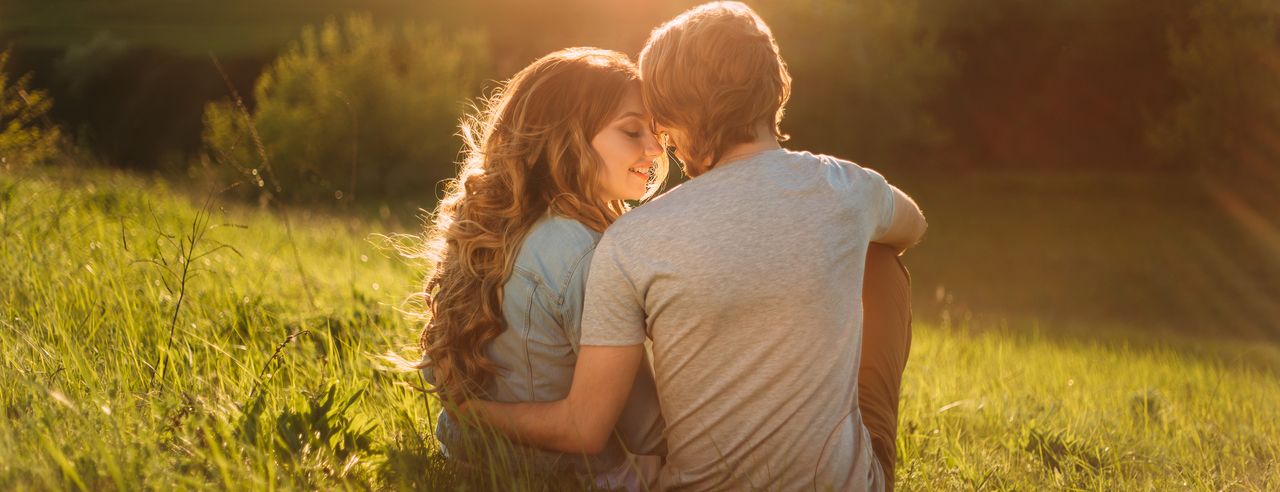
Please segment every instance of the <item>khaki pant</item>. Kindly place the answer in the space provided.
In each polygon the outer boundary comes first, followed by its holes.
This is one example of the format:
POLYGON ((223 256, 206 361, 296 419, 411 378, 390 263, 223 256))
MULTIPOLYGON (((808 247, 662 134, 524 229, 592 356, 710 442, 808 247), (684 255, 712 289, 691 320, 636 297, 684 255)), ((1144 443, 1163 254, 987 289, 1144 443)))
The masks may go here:
POLYGON ((898 411, 902 378, 911 345, 911 304, 910 277, 893 248, 872 243, 868 251, 863 290, 863 304, 864 314, 862 350, 858 385, 859 404, 863 421, 871 436, 873 451, 883 470, 887 491, 893 491, 896 457, 896 440, 898 411))

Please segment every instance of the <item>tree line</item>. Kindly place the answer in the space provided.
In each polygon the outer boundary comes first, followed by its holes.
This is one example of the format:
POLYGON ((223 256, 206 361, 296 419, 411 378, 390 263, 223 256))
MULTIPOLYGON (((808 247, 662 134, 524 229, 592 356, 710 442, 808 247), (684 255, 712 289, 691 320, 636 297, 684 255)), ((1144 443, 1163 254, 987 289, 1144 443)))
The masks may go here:
MULTIPOLYGON (((839 0, 751 1, 773 28, 796 82, 784 129, 798 146, 845 156, 873 166, 950 170, 1005 168, 1079 168, 1141 170, 1199 170, 1245 174, 1277 166, 1276 134, 1280 127, 1280 6, 1267 0, 1073 1, 839 0)), ((234 177, 253 184, 269 171, 291 186, 291 200, 311 201, 433 195, 435 183, 452 175, 459 142, 453 135, 456 121, 474 99, 539 55, 569 45, 594 45, 636 54, 651 29, 695 1, 634 2, 486 0, 468 3, 416 2, 410 16, 390 2, 375 3, 368 13, 340 14, 305 27, 286 45, 248 54, 190 55, 155 45, 138 45, 110 32, 63 47, 16 48, 8 70, 15 75, 34 72, 25 82, 53 97, 52 107, 42 109, 70 141, 107 162, 134 168, 234 177), (229 94, 240 93, 242 108, 229 94)), ((4 122, 16 119, 6 98, 4 122)))

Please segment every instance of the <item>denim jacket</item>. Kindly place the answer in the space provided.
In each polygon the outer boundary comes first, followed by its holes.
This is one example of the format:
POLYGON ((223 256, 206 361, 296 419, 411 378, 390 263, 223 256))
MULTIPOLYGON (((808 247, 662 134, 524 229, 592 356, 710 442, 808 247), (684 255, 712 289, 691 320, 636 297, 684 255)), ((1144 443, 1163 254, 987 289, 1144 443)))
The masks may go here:
MULTIPOLYGON (((501 368, 486 389, 485 399, 504 402, 553 401, 567 397, 572 382, 579 346, 581 313, 590 263, 600 235, 575 220, 548 214, 535 224, 522 243, 512 273, 504 285, 502 306, 507 329, 486 347, 486 355, 501 368)), ((601 474, 625 464, 626 451, 636 454, 665 454, 664 425, 659 409, 653 378, 647 363, 642 366, 614 433, 602 454, 591 456, 569 455, 510 444, 491 438, 485 439, 477 429, 460 426, 446 411, 439 414, 438 437, 449 457, 478 465, 483 459, 522 460, 546 471, 571 471, 582 474, 601 474)))

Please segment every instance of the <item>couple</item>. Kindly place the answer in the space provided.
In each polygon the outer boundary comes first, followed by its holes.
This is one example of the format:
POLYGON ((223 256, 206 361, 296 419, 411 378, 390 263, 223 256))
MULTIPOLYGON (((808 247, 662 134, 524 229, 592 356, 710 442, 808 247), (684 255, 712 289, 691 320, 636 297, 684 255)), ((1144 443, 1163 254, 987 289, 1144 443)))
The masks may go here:
POLYGON ((422 370, 446 403, 437 435, 452 460, 493 467, 496 454, 548 471, 572 471, 606 488, 718 490, 761 489, 883 490, 892 488, 898 397, 910 340, 909 280, 896 255, 920 240, 926 225, 915 203, 876 173, 841 159, 784 149, 779 127, 791 80, 768 28, 750 8, 735 1, 696 6, 655 30, 641 53, 638 70, 622 53, 577 47, 549 54, 515 75, 462 130, 469 149, 458 178, 437 211, 431 231, 436 261, 426 287, 430 320, 422 334, 422 370), (668 144, 692 180, 629 212, 625 202, 649 199, 664 176, 668 144), (518 445, 482 434, 495 430, 518 445))

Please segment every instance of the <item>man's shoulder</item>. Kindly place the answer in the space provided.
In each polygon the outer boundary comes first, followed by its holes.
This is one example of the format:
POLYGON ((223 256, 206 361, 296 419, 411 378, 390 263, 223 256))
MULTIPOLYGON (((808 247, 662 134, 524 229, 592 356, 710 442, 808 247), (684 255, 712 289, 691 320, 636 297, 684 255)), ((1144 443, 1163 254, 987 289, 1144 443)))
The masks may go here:
MULTIPOLYGON (((682 220, 689 215, 696 215, 695 210, 709 202, 716 202, 722 199, 721 194, 726 191, 723 181, 710 176, 693 178, 656 197, 650 201, 625 214, 606 231, 606 235, 636 234, 629 231, 652 231, 651 227, 682 220)), ((793 166, 808 169, 815 173, 847 175, 853 170, 862 169, 858 165, 848 160, 828 155, 783 149, 786 150, 752 165, 775 166, 793 166)))
POLYGON ((860 178, 865 172, 863 167, 853 161, 832 155, 816 153, 803 150, 784 149, 785 151, 771 156, 767 165, 774 165, 784 169, 785 176, 775 176, 784 181, 790 177, 802 180, 807 180, 817 175, 823 175, 834 184, 860 178))
POLYGON ((791 152, 796 156, 815 165, 825 176, 828 183, 838 189, 847 191, 861 189, 875 181, 884 181, 883 176, 875 170, 863 166, 853 161, 834 156, 823 154, 815 154, 808 152, 791 152))
POLYGON ((606 235, 615 236, 619 234, 626 234, 633 230, 640 229, 665 222, 673 218, 673 214, 679 214, 686 210, 690 202, 699 198, 694 181, 691 180, 681 184, 622 215, 619 219, 606 230, 606 235))
POLYGON ((859 169, 861 166, 850 160, 827 154, 821 154, 808 151, 789 151, 788 156, 799 161, 817 165, 848 170, 849 169, 859 169))

